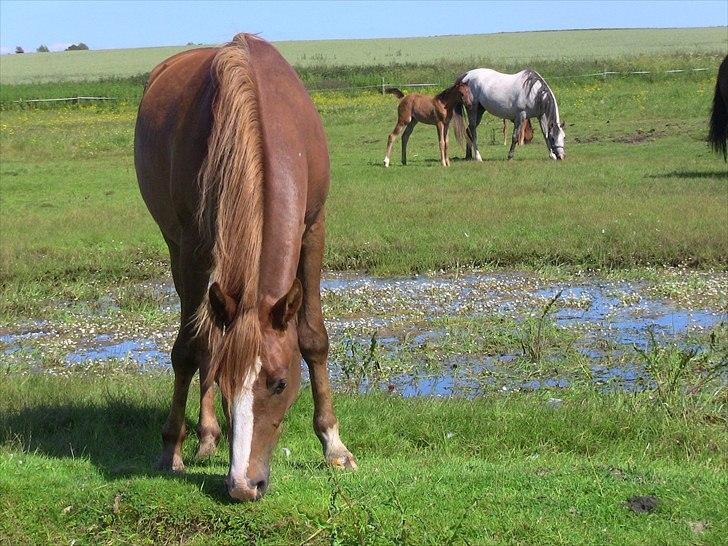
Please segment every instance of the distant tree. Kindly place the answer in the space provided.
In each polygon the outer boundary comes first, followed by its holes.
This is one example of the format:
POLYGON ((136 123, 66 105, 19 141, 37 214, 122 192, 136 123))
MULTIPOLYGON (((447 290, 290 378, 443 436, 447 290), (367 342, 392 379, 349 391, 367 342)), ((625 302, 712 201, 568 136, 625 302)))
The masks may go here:
POLYGON ((49 52, 49 48, 45 45, 43 44, 39 46, 36 51, 40 53, 49 52))
POLYGON ((16 54, 22 54, 24 53, 24 49, 20 46, 16 46, 15 51, 16 54))
POLYGON ((85 43, 81 42, 78 43, 80 44, 72 44, 66 48, 66 51, 88 50, 90 49, 85 43))

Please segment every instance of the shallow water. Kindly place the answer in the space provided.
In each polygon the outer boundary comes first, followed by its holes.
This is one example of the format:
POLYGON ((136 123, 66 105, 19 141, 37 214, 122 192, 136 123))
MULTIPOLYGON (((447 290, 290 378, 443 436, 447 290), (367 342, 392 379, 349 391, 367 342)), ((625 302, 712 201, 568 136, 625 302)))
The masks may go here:
MULTIPOLYGON (((561 289, 561 293, 549 316, 558 328, 576 333, 575 347, 586 359, 591 381, 596 385, 633 391, 650 387, 653 381, 635 361, 635 346, 645 350, 652 343, 684 343, 688 336, 711 329, 728 318, 721 298, 712 306, 688 306, 651 295, 647 281, 614 281, 591 277, 562 282, 544 281, 533 275, 518 273, 487 273, 454 277, 372 278, 364 276, 327 276, 321 284, 327 326, 333 345, 341 345, 341 352, 332 351, 331 374, 336 387, 361 391, 379 389, 407 396, 477 396, 489 390, 524 390, 569 388, 571 380, 559 372, 559 354, 546 357, 554 369, 552 375, 534 377, 515 364, 522 355, 512 350, 499 355, 449 354, 438 364, 420 362, 448 335, 441 325, 443 317, 469 318, 503 316, 518 321, 539 316, 543 308, 561 289), (390 361, 400 358, 415 359, 406 367, 372 371, 359 369, 372 349, 390 361)), ((96 363, 112 362, 120 367, 143 371, 167 369, 171 366, 169 352, 176 332, 85 331, 69 333, 59 326, 39 323, 0 334, 0 353, 7 359, 23 357, 32 362, 35 354, 44 352, 46 340, 57 342, 61 366, 71 370, 78 367, 93 370, 96 363)), ((141 288, 161 295, 160 310, 171 317, 179 311, 171 284, 150 283, 141 288)), ((718 273, 704 281, 714 293, 726 292, 728 276, 718 273)), ((106 309, 116 306, 112 297, 107 297, 106 309)), ((33 368, 43 372, 41 364, 33 368)))

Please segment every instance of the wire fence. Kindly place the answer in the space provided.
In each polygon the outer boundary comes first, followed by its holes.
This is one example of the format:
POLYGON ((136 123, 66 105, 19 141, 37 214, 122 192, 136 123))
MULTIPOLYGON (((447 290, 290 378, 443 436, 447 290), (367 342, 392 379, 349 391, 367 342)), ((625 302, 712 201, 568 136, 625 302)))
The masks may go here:
MULTIPOLYGON (((567 79, 576 78, 599 77, 605 78, 616 75, 646 75, 655 74, 670 75, 691 72, 696 72, 717 71, 717 68, 694 68, 690 69, 671 69, 663 71, 616 71, 606 70, 599 72, 584 74, 573 75, 551 76, 547 79, 567 79)), ((382 77, 382 82, 379 84, 360 86, 322 87, 307 87, 308 91, 323 92, 370 90, 375 89, 380 90, 384 95, 387 87, 407 88, 432 87, 443 85, 442 83, 386 83, 382 77)))

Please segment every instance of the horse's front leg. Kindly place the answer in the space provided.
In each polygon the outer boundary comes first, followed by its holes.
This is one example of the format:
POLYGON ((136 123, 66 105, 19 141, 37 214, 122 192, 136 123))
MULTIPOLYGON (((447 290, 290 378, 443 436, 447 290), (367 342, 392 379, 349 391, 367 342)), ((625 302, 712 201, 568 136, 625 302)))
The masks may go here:
POLYGON ((539 124, 549 153, 549 157, 554 160, 557 160, 556 156, 551 149, 548 139, 548 120, 546 114, 543 114, 539 119, 539 124))
POLYGON ((444 158, 446 166, 450 166, 449 153, 449 121, 445 121, 443 130, 444 136, 444 158))
POLYGON ((444 127, 445 127, 443 122, 437 122, 436 126, 437 130, 439 147, 440 151, 440 161, 442 166, 447 167, 447 160, 445 148, 446 148, 444 131, 444 127))
POLYGON ((320 295, 320 278, 324 247, 325 228, 324 223, 324 211, 322 210, 313 224, 306 231, 303 238, 298 273, 298 277, 303 287, 303 299, 298 318, 298 338, 300 351, 309 368, 314 404, 314 430, 322 444, 325 460, 333 466, 355 470, 357 466, 355 458, 340 439, 338 422, 333 407, 327 367, 327 360, 329 341, 322 314, 320 295))
MULTIPOLYGON (((181 301, 181 318, 179 331, 172 350, 172 364, 174 372, 174 389, 170 411, 162 430, 163 450, 156 467, 163 470, 183 471, 182 446, 186 435, 185 424, 185 409, 191 380, 201 363, 207 356, 207 349, 203 340, 196 335, 193 317, 205 294, 208 277, 207 268, 197 251, 199 244, 183 237, 180 246, 169 243, 172 270, 175 286, 181 301)), ((215 426, 208 420, 209 429, 213 435, 215 426)), ((219 438, 219 426, 217 434, 219 438)))

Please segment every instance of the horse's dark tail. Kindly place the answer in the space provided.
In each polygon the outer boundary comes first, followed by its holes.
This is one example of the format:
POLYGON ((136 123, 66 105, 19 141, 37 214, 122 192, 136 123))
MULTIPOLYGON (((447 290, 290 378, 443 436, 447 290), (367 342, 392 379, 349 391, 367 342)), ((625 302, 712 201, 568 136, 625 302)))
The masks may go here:
POLYGON ((388 87, 385 89, 385 93, 387 93, 395 95, 398 99, 402 99, 405 96, 403 92, 397 88, 392 87, 388 87))
POLYGON ((709 130, 708 141, 715 152, 724 155, 724 160, 728 160, 728 151, 727 147, 728 133, 728 106, 725 99, 728 95, 728 56, 726 56, 720 66, 716 83, 711 116, 709 124, 709 130))

